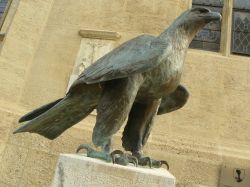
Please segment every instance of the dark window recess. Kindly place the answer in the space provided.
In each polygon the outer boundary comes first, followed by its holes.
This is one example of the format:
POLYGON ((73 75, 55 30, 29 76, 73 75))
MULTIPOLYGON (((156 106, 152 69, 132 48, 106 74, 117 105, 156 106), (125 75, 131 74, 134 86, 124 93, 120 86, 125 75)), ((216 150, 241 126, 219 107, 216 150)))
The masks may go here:
POLYGON ((235 0, 234 3, 233 15, 232 34, 232 53, 234 53, 246 55, 250 55, 250 1, 248 0, 235 0))
POLYGON ((2 17, 4 13, 4 12, 9 0, 0 0, 0 21, 2 17))
MULTIPOLYGON (((208 24, 198 33, 197 34, 193 40, 190 45, 190 48, 199 49, 205 50, 218 52, 220 49, 221 28, 221 23, 218 21, 214 22, 211 22, 208 24)), ((209 9, 212 11, 220 12, 222 14, 223 5, 223 1, 221 0, 193 0, 192 7, 204 7, 209 9)))

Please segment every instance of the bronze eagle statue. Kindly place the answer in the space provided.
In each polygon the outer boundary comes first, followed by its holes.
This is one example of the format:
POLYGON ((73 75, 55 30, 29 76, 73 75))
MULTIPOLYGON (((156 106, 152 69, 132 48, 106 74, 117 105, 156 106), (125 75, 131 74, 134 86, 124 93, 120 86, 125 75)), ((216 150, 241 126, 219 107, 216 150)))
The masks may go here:
POLYGON ((125 165, 130 162, 141 165, 148 165, 151 167, 161 167, 162 163, 168 166, 167 161, 155 160, 143 155, 142 149, 146 143, 153 125, 154 116, 171 112, 180 109, 186 102, 189 95, 188 91, 180 83, 186 53, 190 43, 198 31, 211 21, 220 20, 222 15, 205 8, 191 8, 184 12, 163 32, 157 37, 150 35, 142 35, 128 41, 113 50, 98 60, 83 71, 72 85, 64 98, 62 98, 43 106, 21 117, 19 123, 26 122, 13 133, 29 132, 32 133, 37 133, 49 139, 55 139, 66 130, 76 124, 87 116, 95 109, 97 109, 96 123, 93 130, 92 141, 95 146, 101 147, 101 151, 96 150, 87 144, 80 145, 77 150, 86 149, 88 157, 99 158, 125 165), (128 119, 123 133, 122 144, 125 150, 133 154, 124 153, 118 150, 112 152, 111 147, 112 137, 128 119))

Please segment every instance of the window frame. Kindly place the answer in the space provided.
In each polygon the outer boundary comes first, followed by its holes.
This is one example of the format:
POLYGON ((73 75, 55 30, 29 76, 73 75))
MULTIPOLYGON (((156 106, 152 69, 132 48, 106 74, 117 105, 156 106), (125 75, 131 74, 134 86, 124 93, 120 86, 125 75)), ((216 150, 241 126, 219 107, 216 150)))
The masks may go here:
POLYGON ((8 0, 7 4, 4 10, 4 12, 0 20, 0 29, 1 31, 4 24, 6 18, 10 8, 13 1, 14 0, 8 0))
POLYGON ((250 57, 250 53, 246 52, 246 53, 243 51, 233 51, 235 50, 234 47, 234 37, 236 32, 241 33, 248 33, 249 35, 250 31, 244 32, 246 31, 235 31, 234 29, 235 17, 233 17, 237 15, 237 14, 242 16, 242 14, 246 14, 248 17, 250 14, 250 9, 249 4, 247 8, 239 7, 241 8, 237 7, 234 7, 233 5, 232 16, 232 24, 231 28, 232 32, 231 37, 231 54, 234 55, 245 56, 250 57))

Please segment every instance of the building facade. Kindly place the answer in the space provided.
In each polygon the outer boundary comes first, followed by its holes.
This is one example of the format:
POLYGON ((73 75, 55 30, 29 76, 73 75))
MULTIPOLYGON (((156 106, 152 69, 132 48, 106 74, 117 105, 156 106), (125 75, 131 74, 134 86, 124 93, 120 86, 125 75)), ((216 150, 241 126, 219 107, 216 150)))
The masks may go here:
MULTIPOLYGON (((197 7, 197 1, 187 0, 45 0, 13 0, 6 5, 8 11, 2 15, 0 59, 0 180, 0 186, 49 186, 53 176, 55 167, 59 153, 74 153, 77 146, 82 143, 90 143, 92 129, 95 122, 95 112, 91 115, 67 131, 56 140, 50 141, 38 135, 26 133, 14 135, 12 133, 18 126, 17 122, 20 116, 39 106, 64 96, 69 85, 82 70, 101 56, 120 44, 143 33, 157 35, 165 28, 182 12, 193 5, 197 7)), ((249 37, 248 29, 242 31, 235 26, 235 14, 243 20, 249 19, 249 15, 243 6, 245 17, 236 13, 241 9, 231 0, 225 0, 219 8, 223 15, 221 26, 209 26, 196 39, 195 49, 189 49, 186 59, 182 82, 191 94, 187 104, 181 109, 175 112, 157 117, 149 142, 145 149, 145 153, 157 159, 163 159, 168 161, 170 165, 170 171, 177 177, 177 186, 219 186, 222 167, 250 168, 250 59, 247 55, 248 44, 244 44, 242 48, 233 48, 234 42, 245 42, 244 38, 234 39, 235 33, 243 32, 243 36, 249 37)), ((122 129, 116 136, 114 142, 114 148, 120 149, 122 129)), ((212 0, 210 5, 201 2, 200 6, 208 6, 215 7, 212 0)))

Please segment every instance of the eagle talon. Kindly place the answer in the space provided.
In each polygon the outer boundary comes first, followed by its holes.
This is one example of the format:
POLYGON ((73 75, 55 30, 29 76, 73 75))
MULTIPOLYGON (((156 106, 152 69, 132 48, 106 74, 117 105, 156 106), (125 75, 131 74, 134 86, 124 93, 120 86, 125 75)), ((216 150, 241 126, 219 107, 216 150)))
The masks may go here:
POLYGON ((91 145, 86 144, 82 144, 77 148, 76 153, 79 153, 80 150, 85 149, 87 153, 87 157, 100 159, 103 160, 108 161, 106 162, 111 162, 111 158, 109 154, 103 151, 104 152, 98 151, 97 151, 90 146, 91 145))
POLYGON ((133 163, 135 167, 136 166, 137 168, 138 164, 138 159, 136 157, 125 153, 120 150, 116 150, 114 151, 110 154, 113 164, 117 164, 126 166, 127 165, 130 163, 133 163))
POLYGON ((114 151, 110 154, 112 159, 112 163, 115 164, 116 155, 123 155, 124 153, 120 150, 116 150, 114 151))
POLYGON ((87 144, 82 144, 80 145, 79 145, 76 151, 76 153, 79 153, 80 150, 84 149, 87 151, 87 155, 88 157, 88 153, 92 151, 96 151, 92 148, 91 147, 91 146, 87 144))
POLYGON ((151 169, 153 165, 152 164, 152 159, 149 157, 141 157, 137 159, 139 160, 138 161, 139 165, 144 166, 149 166, 151 169))
POLYGON ((138 164, 141 166, 149 166, 151 168, 159 168, 163 166, 161 165, 166 165, 168 171, 169 169, 169 165, 167 161, 163 160, 156 160, 152 159, 149 157, 143 156, 142 153, 138 152, 133 152, 133 154, 138 160, 138 164))
POLYGON ((162 167, 162 165, 166 165, 168 171, 169 169, 169 165, 167 161, 161 160, 160 162, 162 167))
POLYGON ((134 164, 134 166, 138 167, 138 159, 135 157, 131 155, 128 155, 129 162, 134 164))
POLYGON ((153 160, 152 158, 152 166, 155 168, 159 168, 163 166, 161 165, 166 165, 167 169, 168 171, 169 169, 169 163, 168 165, 167 161, 162 160, 158 161, 160 160, 153 160))
POLYGON ((150 157, 146 157, 147 159, 147 164, 151 169, 152 167, 152 159, 150 157))

